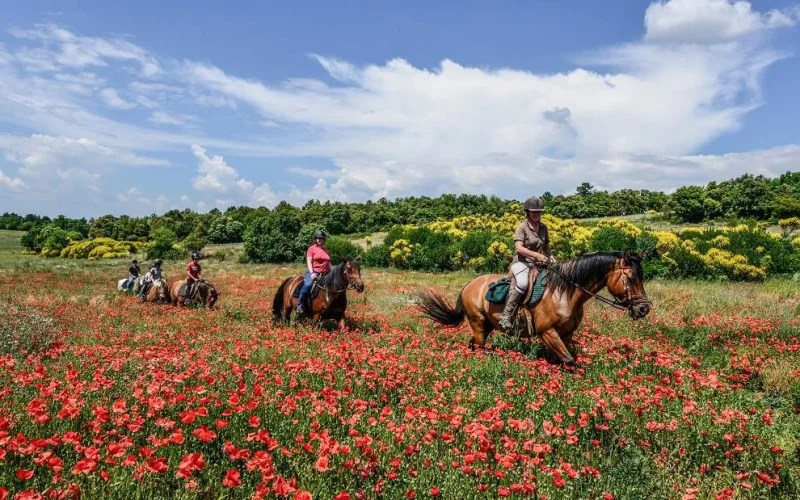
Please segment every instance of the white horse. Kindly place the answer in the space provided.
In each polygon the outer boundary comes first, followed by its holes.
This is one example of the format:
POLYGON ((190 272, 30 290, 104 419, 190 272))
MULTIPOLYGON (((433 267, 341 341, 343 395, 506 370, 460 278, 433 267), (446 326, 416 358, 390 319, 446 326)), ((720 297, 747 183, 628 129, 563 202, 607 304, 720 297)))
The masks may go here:
POLYGON ((135 295, 137 295, 141 289, 143 285, 144 281, 144 276, 140 276, 135 279, 130 287, 126 289, 125 285, 129 278, 125 278, 118 281, 117 289, 121 292, 131 292, 135 295))

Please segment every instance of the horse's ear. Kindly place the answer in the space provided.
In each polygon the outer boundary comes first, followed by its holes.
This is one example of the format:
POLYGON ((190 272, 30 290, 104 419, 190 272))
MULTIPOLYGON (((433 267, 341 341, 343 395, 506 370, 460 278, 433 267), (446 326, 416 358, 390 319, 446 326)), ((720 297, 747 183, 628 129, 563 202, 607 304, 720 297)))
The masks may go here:
POLYGON ((356 262, 360 264, 362 261, 362 256, 360 255, 358 255, 355 259, 356 262))
POLYGON ((636 256, 640 262, 644 260, 645 254, 646 253, 642 250, 639 250, 641 251, 637 252, 636 256))
POLYGON ((625 263, 630 263, 631 259, 631 255, 629 250, 625 250, 624 254, 623 255, 623 259, 625 263))

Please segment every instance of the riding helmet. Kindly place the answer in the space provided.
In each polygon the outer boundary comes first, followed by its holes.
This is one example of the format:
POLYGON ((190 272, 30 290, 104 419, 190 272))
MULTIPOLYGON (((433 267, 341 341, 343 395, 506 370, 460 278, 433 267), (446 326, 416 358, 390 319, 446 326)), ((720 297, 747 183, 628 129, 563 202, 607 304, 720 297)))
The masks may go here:
POLYGON ((198 260, 200 259, 200 255, 199 252, 192 252, 191 257, 194 260, 198 260))
POLYGON ((154 260, 154 264, 155 266, 159 266, 163 263, 162 259, 156 259, 154 260))
POLYGON ((135 258, 133 261, 132 259, 132 264, 137 264, 138 262, 135 258))
POLYGON ((544 205, 542 201, 539 197, 534 196, 527 199, 524 204, 524 208, 525 212, 535 211, 538 212, 544 212, 544 205))
POLYGON ((315 239, 320 238, 325 239, 327 238, 327 234, 322 230, 318 230, 314 233, 314 237, 315 239))

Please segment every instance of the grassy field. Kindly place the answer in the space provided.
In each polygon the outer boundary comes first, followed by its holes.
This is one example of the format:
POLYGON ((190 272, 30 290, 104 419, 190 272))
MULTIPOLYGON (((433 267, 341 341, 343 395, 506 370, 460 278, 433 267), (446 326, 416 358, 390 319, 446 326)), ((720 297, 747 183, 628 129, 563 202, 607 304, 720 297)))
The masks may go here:
MULTIPOLYGON (((472 275, 363 270, 366 293, 350 295, 349 332, 338 333, 309 325, 272 323, 271 298, 282 278, 301 272, 299 266, 242 265, 229 260, 204 262, 204 275, 222 291, 218 311, 191 310, 145 304, 115 292, 116 280, 125 276, 128 261, 82 262, 19 255, 18 233, 0 232, 0 499, 17 493, 112 498, 493 498, 798 498, 800 491, 800 289, 794 281, 776 280, 758 284, 652 281, 645 286, 655 308, 646 319, 634 323, 624 314, 592 302, 575 338, 580 349, 578 369, 571 370, 546 363, 540 344, 495 336, 493 350, 475 354, 467 348, 467 328, 442 329, 421 318, 414 307, 413 293, 430 286, 453 300, 472 275)), ((167 263, 167 277, 180 277, 183 262, 167 263)))

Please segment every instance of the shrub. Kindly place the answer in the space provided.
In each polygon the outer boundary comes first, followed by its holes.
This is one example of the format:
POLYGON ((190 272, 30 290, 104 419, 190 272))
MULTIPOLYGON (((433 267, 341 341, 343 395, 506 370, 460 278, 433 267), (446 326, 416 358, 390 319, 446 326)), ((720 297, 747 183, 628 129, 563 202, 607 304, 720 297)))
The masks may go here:
POLYGON ((365 266, 374 268, 381 267, 388 267, 390 264, 390 248, 384 244, 371 247, 363 253, 362 261, 365 266))
POLYGON ((331 264, 335 265, 350 258, 357 258, 363 253, 361 248, 345 238, 337 236, 329 236, 326 242, 326 247, 331 258, 331 264))
POLYGON ((268 262, 283 263, 301 260, 308 243, 303 246, 299 245, 297 236, 301 229, 300 221, 296 214, 289 210, 279 210, 259 217, 251 222, 244 234, 244 249, 246 257, 251 261, 261 263, 268 262))
POLYGON ((120 241, 114 240, 110 238, 94 238, 96 239, 73 242, 68 245, 60 252, 60 256, 64 258, 98 260, 96 259, 103 259, 124 258, 137 251, 138 251, 140 243, 120 241))
POLYGON ((147 259, 151 259, 160 258, 166 260, 177 260, 185 257, 185 250, 175 243, 177 238, 174 232, 165 227, 161 227, 151 232, 151 240, 146 249, 146 253, 147 259))

